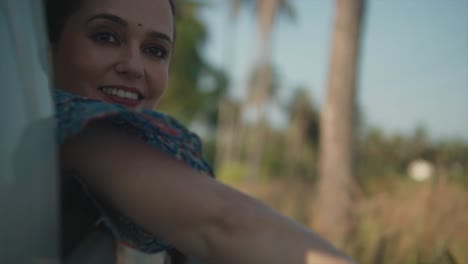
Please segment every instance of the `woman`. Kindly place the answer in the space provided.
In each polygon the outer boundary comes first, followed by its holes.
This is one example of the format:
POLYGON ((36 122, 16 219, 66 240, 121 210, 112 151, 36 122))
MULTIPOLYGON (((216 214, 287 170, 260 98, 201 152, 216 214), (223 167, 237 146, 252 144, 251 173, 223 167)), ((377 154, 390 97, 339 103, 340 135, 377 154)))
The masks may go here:
POLYGON ((166 87, 175 36, 174 21, 174 3, 169 0, 94 0, 56 1, 48 0, 47 11, 55 85, 66 92, 56 91, 62 169, 67 172, 66 182, 73 174, 98 209, 104 223, 117 239, 140 250, 153 253, 173 247, 205 263, 351 263, 349 259, 311 231, 275 212, 261 203, 214 180, 210 168, 201 157, 198 138, 169 117, 151 111, 157 104, 166 87))

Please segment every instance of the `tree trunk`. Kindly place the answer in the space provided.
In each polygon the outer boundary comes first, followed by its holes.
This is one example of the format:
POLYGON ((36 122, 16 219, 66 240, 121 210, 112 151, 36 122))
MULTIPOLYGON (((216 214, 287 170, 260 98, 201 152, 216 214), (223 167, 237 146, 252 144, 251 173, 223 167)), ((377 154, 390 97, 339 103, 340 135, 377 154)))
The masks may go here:
POLYGON ((249 129, 249 140, 250 142, 247 147, 248 168, 247 177, 249 181, 253 183, 257 180, 261 170, 261 164, 263 157, 264 146, 267 126, 265 111, 265 107, 270 97, 271 75, 271 34, 276 13, 279 7, 279 0, 259 0, 257 7, 258 24, 260 33, 260 54, 259 63, 260 69, 258 78, 254 85, 253 90, 250 94, 253 95, 255 110, 257 117, 256 121, 253 125, 253 129, 249 129))
MULTIPOLYGON (((232 78, 229 78, 228 86, 225 92, 221 97, 218 106, 216 145, 215 154, 215 168, 217 172, 225 165, 234 161, 236 151, 237 139, 234 135, 236 119, 234 106, 231 103, 228 95, 232 80, 232 78)), ((233 41, 236 37, 237 29, 235 20, 237 15, 239 2, 233 0, 231 13, 226 22, 226 26, 224 38, 225 43, 224 60, 225 65, 224 69, 227 76, 232 77, 231 73, 235 63, 235 46, 233 41)))
POLYGON ((266 139, 267 135, 268 123, 265 111, 265 107, 269 100, 271 81, 271 71, 269 65, 265 63, 262 63, 258 78, 258 82, 256 82, 254 89, 255 89, 253 97, 257 118, 250 128, 248 128, 248 143, 247 150, 248 166, 247 179, 252 183, 256 183, 257 180, 261 171, 262 162, 264 154, 264 145, 267 141, 266 139))
POLYGON ((235 124, 237 120, 235 112, 235 107, 229 99, 227 95, 223 95, 220 101, 218 108, 218 119, 217 126, 218 126, 216 138, 215 166, 216 171, 218 172, 226 165, 231 163, 236 162, 236 157, 235 153, 237 153, 236 148, 235 150, 236 145, 241 145, 236 141, 240 140, 235 136, 235 124))
POLYGON ((318 199, 315 214, 315 226, 318 232, 338 246, 343 247, 352 230, 352 193, 355 181, 353 172, 354 121, 356 85, 361 28, 364 12, 365 0, 336 0, 336 10, 333 35, 327 94, 326 100, 321 114, 320 133, 320 177, 318 185, 318 199))

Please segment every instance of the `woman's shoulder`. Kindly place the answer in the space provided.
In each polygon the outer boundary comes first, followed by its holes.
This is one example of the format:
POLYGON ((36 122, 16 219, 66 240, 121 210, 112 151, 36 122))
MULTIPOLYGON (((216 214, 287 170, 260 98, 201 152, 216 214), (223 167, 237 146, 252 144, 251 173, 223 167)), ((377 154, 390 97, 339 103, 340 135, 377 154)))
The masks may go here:
MULTIPOLYGON (((201 142, 200 138, 175 119, 164 113, 149 110, 137 111, 130 110, 120 105, 108 103, 102 101, 84 97, 56 89, 54 93, 54 98, 56 110, 57 132, 59 145, 63 143, 69 138, 78 134, 94 121, 105 121, 111 123, 115 128, 142 139, 148 144, 185 163, 198 171, 202 171, 214 177, 211 166, 205 160, 202 155, 201 142)), ((160 239, 126 217, 117 213, 99 200, 94 194, 83 179, 75 177, 79 185, 99 213, 103 223, 119 241, 125 245, 147 253, 156 253, 172 247, 167 242, 160 239)))
POLYGON ((157 111, 148 110, 134 111, 117 104, 113 104, 73 94, 59 89, 54 89, 54 98, 56 110, 56 116, 58 127, 58 140, 60 144, 69 138, 77 134, 93 121, 104 120, 109 122, 128 133, 136 136, 142 139, 149 144, 158 148, 177 159, 182 160, 198 170, 205 171, 213 175, 212 169, 202 157, 202 144, 198 135, 192 132, 185 126, 167 114, 157 111))

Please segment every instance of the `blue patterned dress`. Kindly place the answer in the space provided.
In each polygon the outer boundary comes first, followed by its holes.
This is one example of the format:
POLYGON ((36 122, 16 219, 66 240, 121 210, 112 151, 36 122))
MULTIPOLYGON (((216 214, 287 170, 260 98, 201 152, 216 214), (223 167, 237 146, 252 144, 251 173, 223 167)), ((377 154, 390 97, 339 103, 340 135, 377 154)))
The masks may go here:
MULTIPOLYGON (((211 167, 202 157, 201 141, 197 135, 191 132, 175 120, 167 115, 162 113, 148 110, 134 111, 117 104, 108 103, 98 100, 83 97, 55 89, 54 96, 56 109, 57 129, 58 140, 60 144, 70 137, 77 134, 87 126, 90 122, 98 120, 105 120, 136 136, 141 138, 150 145, 155 147, 175 158, 182 161, 197 170, 205 172, 214 177, 211 167)), ((111 209, 106 207, 91 193, 83 179, 77 178, 87 196, 99 212, 103 222, 117 240, 128 246, 147 253, 155 253, 172 248, 168 243, 159 239, 122 215, 115 215, 111 209)))

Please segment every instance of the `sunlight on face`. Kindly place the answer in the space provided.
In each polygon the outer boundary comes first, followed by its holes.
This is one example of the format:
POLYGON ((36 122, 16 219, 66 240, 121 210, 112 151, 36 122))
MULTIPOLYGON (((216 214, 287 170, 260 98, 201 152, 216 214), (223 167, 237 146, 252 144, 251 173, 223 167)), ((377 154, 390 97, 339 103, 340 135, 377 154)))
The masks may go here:
POLYGON ((171 55, 173 44, 173 36, 174 28, 172 11, 168 0, 83 0, 80 8, 66 22, 61 38, 52 48, 55 86, 61 89, 88 97, 114 103, 118 103, 133 109, 154 108, 166 88, 171 55))

